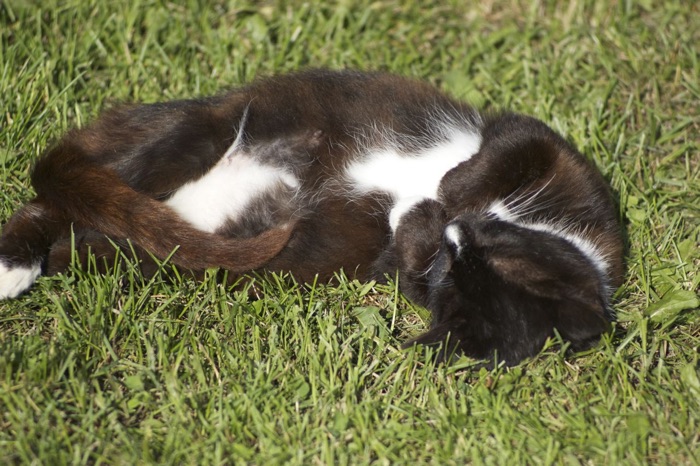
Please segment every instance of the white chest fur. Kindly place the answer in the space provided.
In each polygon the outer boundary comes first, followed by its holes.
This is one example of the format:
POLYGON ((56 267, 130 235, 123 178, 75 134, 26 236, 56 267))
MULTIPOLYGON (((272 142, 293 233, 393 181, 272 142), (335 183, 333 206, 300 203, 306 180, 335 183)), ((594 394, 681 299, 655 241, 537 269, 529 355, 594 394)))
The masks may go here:
POLYGON ((253 199, 283 184, 291 188, 297 188, 300 182, 290 173, 277 167, 262 164, 246 153, 226 154, 209 172, 199 179, 182 186, 166 203, 184 219, 200 230, 213 232, 222 226, 229 219, 236 219, 243 213, 253 199))
POLYGON ((365 156, 350 164, 346 171, 346 177, 356 192, 363 193, 376 191, 390 194, 394 201, 389 219, 392 230, 395 230, 401 217, 414 205, 424 199, 437 199, 439 184, 445 173, 459 164, 467 160, 477 152, 482 138, 477 132, 466 129, 452 131, 444 141, 415 154, 406 154, 393 147, 379 148, 370 152, 365 156))

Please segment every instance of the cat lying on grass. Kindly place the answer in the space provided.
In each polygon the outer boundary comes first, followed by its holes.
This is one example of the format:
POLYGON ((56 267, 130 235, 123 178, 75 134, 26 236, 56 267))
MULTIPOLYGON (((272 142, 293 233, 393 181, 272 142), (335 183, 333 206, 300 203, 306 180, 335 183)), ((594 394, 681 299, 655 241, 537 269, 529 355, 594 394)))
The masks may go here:
POLYGON ((475 358, 498 359, 512 365, 538 352, 555 330, 577 350, 591 346, 608 327, 613 316, 609 303, 612 290, 619 285, 623 271, 621 232, 611 194, 601 175, 572 146, 537 119, 510 113, 484 113, 444 95, 430 85, 387 74, 316 70, 266 79, 213 98, 121 107, 108 111, 88 127, 71 131, 36 163, 31 180, 37 196, 10 218, 0 239, 0 298, 14 298, 29 288, 40 274, 61 272, 70 264, 72 235, 79 253, 114 258, 113 244, 133 243, 141 262, 170 256, 176 266, 196 272, 217 266, 238 274, 255 271, 290 272, 298 281, 329 280, 340 268, 360 279, 381 279, 398 271, 402 293, 432 312, 431 329, 410 343, 442 344, 441 358, 455 351, 475 358))

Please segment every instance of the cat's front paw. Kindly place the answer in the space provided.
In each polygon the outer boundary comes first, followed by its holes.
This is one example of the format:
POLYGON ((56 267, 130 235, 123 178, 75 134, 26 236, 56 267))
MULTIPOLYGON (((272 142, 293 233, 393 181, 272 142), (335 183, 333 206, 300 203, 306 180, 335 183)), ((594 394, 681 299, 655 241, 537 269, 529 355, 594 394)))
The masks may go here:
POLYGON ((0 300, 15 298, 28 289, 35 281, 41 273, 41 268, 38 264, 29 266, 20 266, 9 264, 0 258, 0 300))

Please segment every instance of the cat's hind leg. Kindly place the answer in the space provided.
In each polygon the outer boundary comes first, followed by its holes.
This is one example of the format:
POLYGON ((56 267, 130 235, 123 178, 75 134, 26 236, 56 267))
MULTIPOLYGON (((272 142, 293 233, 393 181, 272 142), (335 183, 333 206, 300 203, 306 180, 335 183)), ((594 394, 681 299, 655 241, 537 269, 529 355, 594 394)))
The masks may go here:
POLYGON ((56 217, 53 212, 42 203, 35 199, 17 211, 3 228, 0 240, 0 300, 17 297, 31 286, 41 273, 43 263, 54 240, 67 230, 70 226, 56 217))
POLYGON ((4 260, 0 260, 0 299, 15 298, 30 287, 41 273, 41 267, 35 264, 27 265, 6 264, 4 260))

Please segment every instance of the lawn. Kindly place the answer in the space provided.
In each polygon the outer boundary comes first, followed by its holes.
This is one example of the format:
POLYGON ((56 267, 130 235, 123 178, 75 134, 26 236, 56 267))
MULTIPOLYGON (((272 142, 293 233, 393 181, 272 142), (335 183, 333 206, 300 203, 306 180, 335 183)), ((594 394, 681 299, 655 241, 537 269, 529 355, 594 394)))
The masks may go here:
POLYGON ((451 366, 435 366, 427 349, 400 350, 401 342, 427 328, 429 313, 408 303, 394 286, 342 280, 335 287, 317 283, 302 289, 286 276, 260 279, 261 299, 225 287, 215 272, 204 280, 144 278, 129 264, 102 276, 77 268, 66 274, 42 279, 19 299, 0 302, 0 464, 45 464, 403 464, 697 464, 700 460, 700 318, 698 295, 700 283, 700 8, 685 0, 633 1, 500 1, 399 2, 390 0, 286 2, 126 0, 104 1, 5 0, 0 7, 0 224, 33 195, 27 178, 33 161, 69 128, 83 125, 114 102, 151 101, 207 95, 268 75, 308 67, 379 69, 427 80, 455 96, 487 108, 507 108, 539 117, 575 143, 603 172, 615 191, 629 249, 626 282, 615 294, 618 319, 614 332, 588 353, 571 355, 555 340, 540 355, 513 368, 480 369, 464 357, 451 366))

